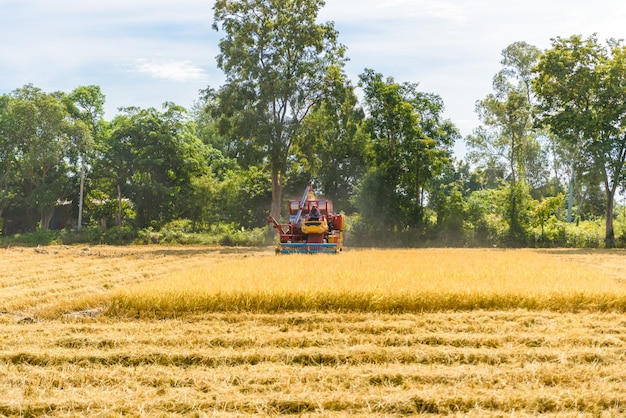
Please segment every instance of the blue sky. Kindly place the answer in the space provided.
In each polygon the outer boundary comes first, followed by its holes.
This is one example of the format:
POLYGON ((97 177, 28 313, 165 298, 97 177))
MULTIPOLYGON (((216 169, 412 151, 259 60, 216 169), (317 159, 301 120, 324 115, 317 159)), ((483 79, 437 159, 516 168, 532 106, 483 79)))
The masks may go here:
MULTIPOLYGON (((0 0, 0 95, 30 83, 48 92, 60 90, 68 92, 80 85, 98 84, 106 96, 107 119, 111 119, 121 106, 160 107, 163 102, 170 101, 189 108, 198 97, 199 90, 208 86, 219 87, 225 78, 214 62, 221 34, 211 29, 213 0, 0 0)), ((334 22, 350 59, 346 69, 354 83, 365 68, 371 68, 400 82, 419 83, 419 90, 440 95, 446 106, 445 116, 453 121, 466 136, 479 124, 474 111, 475 103, 491 92, 491 79, 500 68, 501 51, 512 42, 525 41, 542 49, 549 48, 551 37, 598 34, 599 39, 626 38, 626 3, 622 0, 528 0, 524 2, 500 0, 327 0, 319 20, 334 22)), ((460 143, 457 150, 460 155, 464 149, 460 143)))

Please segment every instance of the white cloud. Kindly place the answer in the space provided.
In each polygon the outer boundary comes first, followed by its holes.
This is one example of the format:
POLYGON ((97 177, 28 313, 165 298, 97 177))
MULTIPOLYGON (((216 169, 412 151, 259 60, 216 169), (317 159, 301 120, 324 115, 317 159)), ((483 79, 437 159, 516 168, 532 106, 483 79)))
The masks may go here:
POLYGON ((201 81, 207 81, 209 77, 207 72, 199 66, 187 60, 153 60, 141 58, 128 65, 129 71, 147 75, 154 78, 178 82, 201 81))
POLYGON ((467 20, 467 14, 465 10, 465 5, 457 1, 435 0, 386 0, 377 6, 378 11, 384 11, 395 18, 401 17, 404 18, 434 18, 452 21, 460 23, 467 20))
POLYGON ((321 20, 329 20, 337 22, 367 24, 374 22, 392 21, 396 22, 409 19, 437 19, 461 22, 467 20, 466 3, 452 0, 328 0, 320 14, 321 20))
POLYGON ((6 16, 7 18, 16 17, 21 18, 23 24, 42 23, 58 29, 63 29, 63 25, 58 25, 58 21, 71 21, 73 26, 80 26, 88 22, 99 21, 109 23, 140 23, 160 21, 175 22, 206 21, 212 19, 212 9, 213 1, 199 0, 140 0, 92 0, 88 1, 78 0, 23 0, 19 1, 11 0, 0 0, 0 6, 14 16, 6 16), (39 19, 48 17, 47 21, 39 19))

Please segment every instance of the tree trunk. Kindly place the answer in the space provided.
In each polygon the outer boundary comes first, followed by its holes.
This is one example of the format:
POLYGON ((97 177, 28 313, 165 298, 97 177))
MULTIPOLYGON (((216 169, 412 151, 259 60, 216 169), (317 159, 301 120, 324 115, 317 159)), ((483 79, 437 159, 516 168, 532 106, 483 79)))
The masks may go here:
POLYGON ((117 227, 121 226, 122 210, 122 200, 121 187, 118 183, 117 185, 118 203, 118 210, 116 216, 115 223, 117 227))
POLYGON ((47 214, 44 208, 41 209, 41 220, 40 218, 41 226, 41 230, 44 231, 48 231, 50 228, 50 224, 54 214, 54 207, 52 207, 52 208, 47 214))
POLYGON ((571 223, 572 222, 572 218, 573 198, 574 178, 573 169, 572 172, 570 176, 569 187, 568 203, 567 214, 567 223, 571 223))
POLYGON ((606 220, 605 248, 613 248, 615 243, 615 239, 613 223, 614 196, 615 195, 616 187, 610 190, 607 186, 607 197, 606 220))
POLYGON ((37 223, 35 219, 35 213, 31 207, 29 207, 31 206, 27 207, 25 211, 25 215, 26 231, 29 232, 35 232, 37 223))
POLYGON ((85 170, 86 172, 85 163, 85 156, 84 153, 81 157, 81 174, 80 179, 79 202, 79 208, 78 217, 77 230, 80 230, 82 225, 83 209, 84 194, 85 176, 85 170))
POLYGON ((276 168, 272 167, 271 179, 272 183, 272 199, 270 212, 271 216, 275 219, 280 222, 280 218, 282 202, 282 175, 276 168))

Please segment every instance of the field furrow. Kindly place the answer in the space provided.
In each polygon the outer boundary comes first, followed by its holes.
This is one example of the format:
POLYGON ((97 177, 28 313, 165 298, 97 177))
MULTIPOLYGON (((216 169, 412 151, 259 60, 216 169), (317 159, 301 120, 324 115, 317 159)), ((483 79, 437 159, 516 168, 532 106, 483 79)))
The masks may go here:
POLYGON ((0 346, 0 397, 14 402, 0 401, 0 411, 6 415, 17 414, 19 408, 50 415, 113 411, 126 415, 197 414, 217 415, 310 413, 317 414, 395 415, 411 413, 480 415, 553 413, 592 416, 601 411, 626 412, 626 400, 623 390, 626 374, 626 325, 619 314, 580 314, 485 312, 471 313, 434 313, 410 315, 348 314, 223 314, 184 320, 152 321, 118 321, 86 319, 58 323, 46 321, 2 326, 4 338, 0 346), (446 323, 445 332, 438 334, 437 323, 446 323))

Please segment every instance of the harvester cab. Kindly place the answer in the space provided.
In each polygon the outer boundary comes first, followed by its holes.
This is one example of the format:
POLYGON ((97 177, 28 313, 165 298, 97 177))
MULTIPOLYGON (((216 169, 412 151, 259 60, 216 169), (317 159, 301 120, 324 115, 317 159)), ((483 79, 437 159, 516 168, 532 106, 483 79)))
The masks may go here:
POLYGON ((289 223, 281 224, 272 217, 267 220, 277 231, 279 235, 279 242, 275 251, 280 254, 299 253, 338 253, 342 251, 345 222, 344 215, 334 213, 332 200, 317 199, 310 184, 306 189, 301 200, 290 200, 289 205, 289 223))

